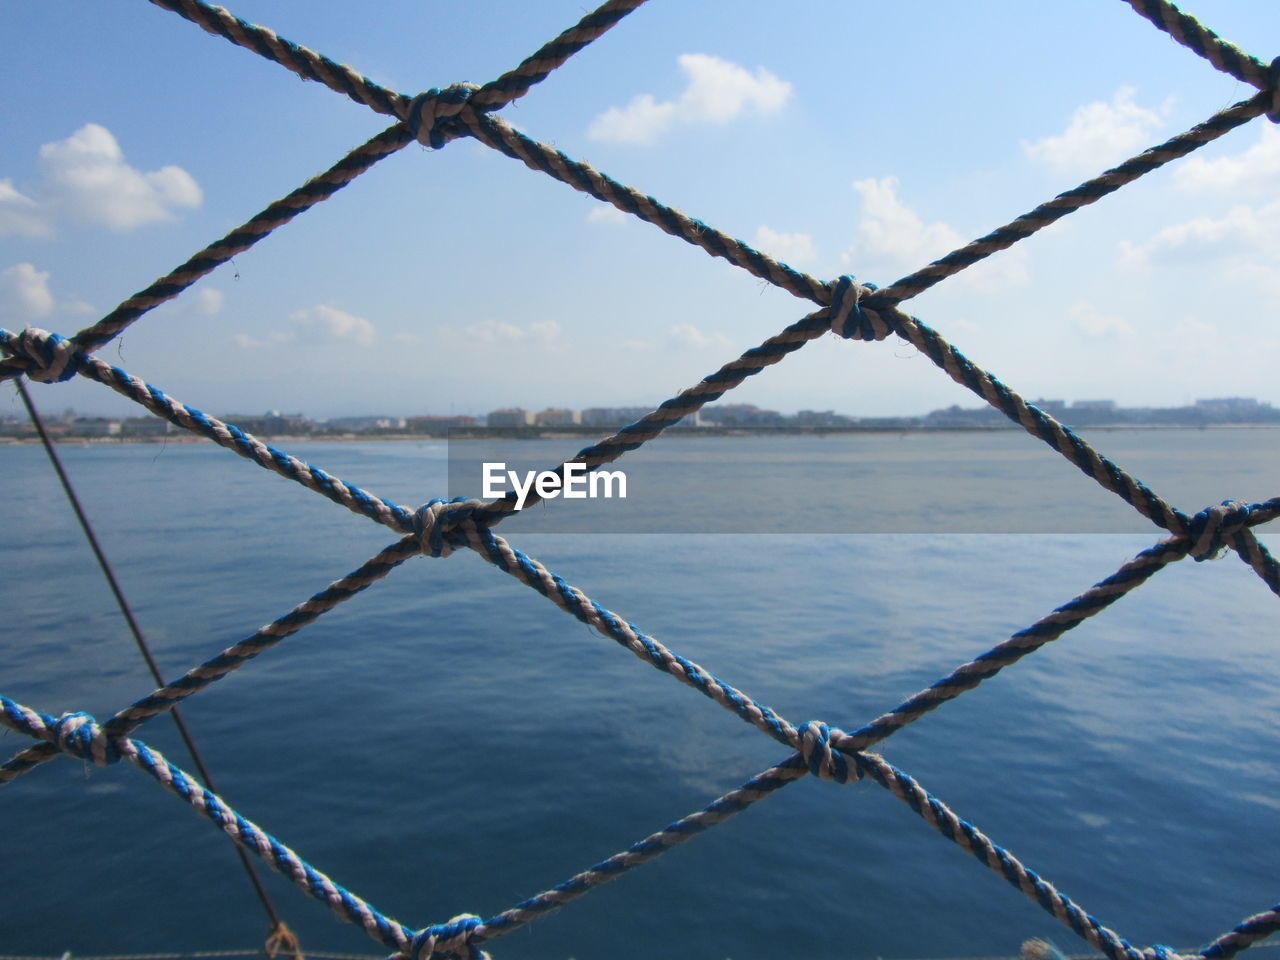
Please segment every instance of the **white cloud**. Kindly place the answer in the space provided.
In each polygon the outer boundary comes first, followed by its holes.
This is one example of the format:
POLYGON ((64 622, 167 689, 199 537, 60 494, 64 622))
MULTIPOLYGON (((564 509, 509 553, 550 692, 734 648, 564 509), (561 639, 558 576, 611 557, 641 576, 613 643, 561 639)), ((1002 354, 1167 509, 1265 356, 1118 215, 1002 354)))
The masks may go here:
POLYGON ((1180 270, 1194 267, 1197 271, 1211 264, 1220 282, 1235 288, 1247 285, 1273 299, 1280 300, 1280 199, 1261 206, 1237 205, 1219 218, 1203 216, 1163 228, 1145 243, 1120 242, 1120 267, 1140 270, 1152 267, 1180 270))
POLYGON ((683 349, 701 349, 714 346, 721 347, 729 345, 729 339, 722 333, 706 333, 694 325, 687 323, 673 325, 668 331, 668 340, 670 344, 683 349))
POLYGON ((47 316, 54 310, 54 299, 48 285, 49 273, 39 271, 31 263, 19 263, 0 271, 0 317, 4 317, 10 324, 16 326, 18 322, 47 316))
POLYGON ((880 179, 866 179, 853 182, 853 187, 861 197, 863 216, 858 229, 858 242, 879 257, 892 260, 902 265, 913 264, 919 266, 963 244, 964 236, 942 221, 926 224, 915 212, 900 201, 896 193, 898 181, 894 176, 880 179))
POLYGON ((1280 200, 1261 207, 1237 205, 1220 218, 1200 217, 1161 229, 1148 242, 1136 244, 1128 241, 1121 242, 1121 266, 1141 267, 1156 263, 1179 263, 1228 256, 1239 262, 1261 258, 1274 262, 1280 255, 1280 200))
POLYGON ((1169 100, 1157 110, 1140 107, 1133 100, 1135 89, 1122 86, 1109 102, 1097 101, 1077 108, 1064 132, 1032 143, 1022 141, 1023 152, 1032 160, 1064 172, 1095 172, 1126 159, 1147 146, 1152 133, 1162 125, 1171 108, 1169 100))
MULTIPOLYGON (((317 305, 292 313, 289 318, 293 325, 292 329, 266 331, 260 336, 243 333, 232 334, 232 342, 244 349, 256 349, 288 343, 317 344, 345 342, 363 346, 371 345, 376 338, 376 328, 370 321, 327 305, 317 305)), ((220 293, 217 305, 221 305, 220 293)))
POLYGON ((243 333, 232 334, 232 342, 242 349, 257 349, 289 342, 293 342, 296 338, 293 334, 279 331, 270 331, 264 337, 259 338, 243 333))
POLYGON ((195 312, 203 316, 213 316, 221 311, 225 299, 223 292, 217 289, 208 287, 200 287, 190 295, 191 305, 195 312))
MULTIPOLYGON (((46 144, 39 151, 43 179, 34 192, 40 202, 32 201, 39 213, 47 219, 55 215, 102 225, 115 230, 129 230, 148 223, 172 220, 177 209, 198 207, 202 201, 201 191, 195 180, 179 166, 167 166, 145 174, 128 164, 116 139, 104 126, 90 123, 82 127, 67 139, 46 144)), ((22 206, 22 197, 9 185, 9 195, 0 190, 0 201, 8 210, 25 209, 29 218, 32 214, 31 208, 22 206)))
MULTIPOLYGON (((917 269, 965 244, 968 240, 951 225, 941 221, 927 223, 897 197, 897 177, 858 180, 852 184, 862 199, 862 216, 854 243, 841 259, 859 274, 869 276, 876 270, 903 273, 917 269)), ((987 292, 1025 284, 1028 280, 1025 251, 1017 247, 995 254, 988 260, 967 269, 954 279, 946 282, 982 292, 987 292)), ((898 278, 894 276, 879 282, 886 283, 898 278)))
POLYGON ((0 237, 10 235, 19 235, 37 237, 49 236, 52 230, 46 214, 34 200, 18 191, 10 179, 0 179, 0 237))
POLYGON ((1193 190, 1210 191, 1268 188, 1274 189, 1280 182, 1280 132, 1273 123, 1260 126, 1260 134, 1258 142, 1240 154, 1210 159, 1196 155, 1183 160, 1174 170, 1174 183, 1180 187, 1193 190))
POLYGON ((1072 325, 1087 336, 1094 338, 1132 338, 1135 333, 1133 327, 1122 317, 1101 313, 1094 304, 1082 301, 1073 305, 1069 312, 1072 325))
POLYGON ((757 68, 753 73, 731 62, 707 54, 682 54, 677 61, 688 79, 686 87, 675 100, 658 101, 649 93, 638 95, 625 107, 612 107, 595 118, 588 129, 588 136, 594 139, 631 143, 650 144, 673 126, 706 123, 725 125, 747 111, 764 115, 778 112, 790 96, 792 86, 763 68, 757 68))
POLYGON ((334 341, 347 341, 364 346, 372 344, 376 336, 375 326, 368 320, 327 305, 317 305, 292 313, 290 318, 298 329, 298 338, 305 341, 317 342, 334 341))
POLYGON ((763 225, 757 229, 754 240, 754 246, 773 257, 793 266, 811 263, 816 259, 816 250, 811 236, 803 233, 781 233, 763 225))
POLYGON ((525 343, 547 347, 554 345, 558 339, 560 332, 560 325, 556 320, 537 321, 521 326, 503 321, 486 318, 463 328, 462 333, 467 339, 489 344, 512 343, 525 343))
POLYGON ((616 225, 625 224, 629 218, 626 213, 610 204, 602 203, 595 203, 589 211, 586 217, 587 223, 595 223, 616 225))

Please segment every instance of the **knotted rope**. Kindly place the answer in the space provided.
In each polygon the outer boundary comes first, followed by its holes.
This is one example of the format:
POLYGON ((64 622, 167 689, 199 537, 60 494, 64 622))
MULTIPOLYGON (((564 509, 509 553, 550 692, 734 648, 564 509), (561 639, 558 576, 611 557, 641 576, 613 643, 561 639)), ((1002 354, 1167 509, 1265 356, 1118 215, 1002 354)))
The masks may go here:
POLYGON ((76 374, 75 361, 77 350, 72 341, 40 328, 28 327, 4 345, 27 363, 26 374, 32 380, 43 383, 64 382, 73 378, 76 374))
POLYGON ((456 958, 460 960, 488 960, 489 955, 470 942, 474 931, 483 924, 481 918, 473 914, 464 913, 454 917, 444 924, 430 926, 415 935, 405 956, 407 960, 432 960, 436 958, 456 958))
POLYGON ((845 783, 858 780, 861 776, 855 758, 848 758, 832 748, 832 739, 843 739, 845 735, 837 729, 833 731, 826 723, 812 721, 802 727, 801 753, 810 773, 823 780, 845 783))
POLYGON ((99 766, 114 764, 133 750, 128 741, 108 733, 91 714, 83 712, 65 713, 57 717, 28 708, 0 694, 0 724, 43 742, 40 746, 55 754, 60 752, 99 766))
POLYGON ((117 745, 109 738, 91 715, 83 712, 62 714, 50 727, 53 745, 63 752, 99 766, 117 763, 122 755, 117 745))
POLYGON ((306 960, 303 954, 297 937, 285 923, 279 922, 272 926, 263 945, 263 953, 270 960, 282 955, 293 960, 306 960))
POLYGON ((473 93, 482 89, 476 85, 460 82, 443 90, 433 88, 414 97, 408 104, 405 120, 409 132, 416 141, 436 149, 441 149, 451 140, 466 133, 468 128, 455 120, 468 105, 473 93))
POLYGON ((459 497, 452 500, 433 499, 418 510, 414 517, 414 533, 424 554, 434 557, 447 557, 459 546, 464 546, 475 533, 477 517, 482 515, 484 501, 459 497))
POLYGON ((1202 561, 1218 557, 1235 537, 1245 534, 1253 536, 1248 524, 1256 506, 1240 500, 1225 500, 1219 505, 1203 509, 1193 517, 1189 526, 1189 535, 1191 542, 1190 554, 1195 561, 1202 561))
POLYGON ((877 289, 872 283, 861 287, 852 275, 843 275, 832 284, 831 305, 829 309, 831 330, 843 338, 867 341, 882 341, 891 333, 900 332, 893 322, 891 311, 882 312, 863 300, 864 295, 877 289))

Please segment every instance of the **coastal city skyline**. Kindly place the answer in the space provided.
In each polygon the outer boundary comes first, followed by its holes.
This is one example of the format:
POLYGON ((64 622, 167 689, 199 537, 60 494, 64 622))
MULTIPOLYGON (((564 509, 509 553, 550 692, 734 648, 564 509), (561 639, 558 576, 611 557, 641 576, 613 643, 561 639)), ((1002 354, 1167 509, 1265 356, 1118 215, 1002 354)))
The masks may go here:
MULTIPOLYGON (((364 415, 314 419, 301 412, 230 413, 218 418, 250 434, 266 436, 422 435, 435 437, 492 431, 533 434, 568 431, 614 430, 643 418, 652 408, 636 406, 533 409, 502 407, 483 414, 364 415)), ((673 425, 671 429, 721 431, 764 430, 837 431, 884 430, 983 430, 1019 427, 990 406, 938 408, 922 415, 854 416, 830 410, 799 410, 792 414, 741 403, 715 403, 673 425)), ((1124 407, 1109 399, 1066 400, 1039 398, 1031 403, 1068 426, 1172 426, 1280 425, 1280 409, 1251 397, 1200 398, 1190 405, 1174 407, 1124 407)), ((181 431, 157 416, 116 417, 89 415, 67 408, 41 417, 53 436, 125 440, 164 437, 181 431)), ((35 429, 26 416, 0 415, 0 440, 34 437, 35 429)))

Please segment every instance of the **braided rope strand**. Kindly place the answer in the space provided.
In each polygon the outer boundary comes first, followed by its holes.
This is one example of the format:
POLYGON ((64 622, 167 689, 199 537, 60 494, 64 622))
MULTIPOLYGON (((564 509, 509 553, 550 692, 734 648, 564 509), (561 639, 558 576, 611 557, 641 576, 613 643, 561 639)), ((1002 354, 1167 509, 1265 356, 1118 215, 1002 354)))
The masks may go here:
MULTIPOLYGON (((186 405, 121 369, 92 356, 76 351, 69 361, 69 370, 107 386, 173 424, 212 441, 269 470, 297 482, 356 513, 366 516, 401 533, 414 532, 413 514, 405 508, 368 493, 265 443, 234 426, 186 405)), ((0 327, 0 348, 13 353, 24 352, 23 339, 36 335, 38 339, 56 336, 29 328, 22 336, 0 327)))
POLYGON ((609 0, 526 59, 517 67, 478 89, 470 101, 476 109, 487 111, 499 109, 521 97, 572 56, 594 41, 643 4, 647 0, 609 0))
POLYGON ((122 754, 167 789, 187 802, 192 808, 218 826, 236 843, 256 855, 269 867, 289 879, 306 894, 327 905, 339 919, 359 926, 372 938, 395 950, 405 950, 415 933, 397 921, 385 916, 361 898, 347 890, 300 858, 294 851, 230 808, 215 794, 208 790, 157 751, 137 740, 121 739, 119 743, 122 754))
POLYGON ((986 370, 974 364, 941 336, 917 318, 892 310, 897 333, 928 357, 957 383, 965 387, 1031 434, 1044 442, 1109 491, 1118 495, 1145 517, 1176 535, 1185 535, 1189 517, 1166 502, 1145 485, 1098 452, 1080 436, 1047 413, 1032 405, 986 370))
POLYGON ((303 79, 318 82, 380 113, 399 118, 395 108, 404 99, 402 95, 383 87, 349 67, 277 35, 273 30, 247 22, 223 8, 198 0, 150 0, 154 5, 178 14, 206 31, 282 65, 303 79))
MULTIPOLYGON (((280 37, 271 29, 247 22, 224 9, 200 0, 149 0, 155 5, 179 15, 210 33, 277 63, 304 79, 318 82, 380 113, 406 121, 413 98, 384 87, 353 69, 305 47, 280 37)), ((526 59, 517 67, 477 90, 473 102, 476 109, 487 111, 499 109, 526 93, 572 56, 601 36, 646 0, 609 0, 526 59)))
POLYGON ((580 897, 637 866, 643 865, 710 828, 724 822, 785 786, 805 776, 809 772, 799 754, 763 772, 736 789, 722 796, 701 810, 687 816, 548 890, 527 899, 476 926, 470 942, 479 943, 510 932, 580 897))
POLYGON ((1107 928, 1004 849, 990 840, 985 834, 953 813, 947 806, 927 792, 916 780, 876 754, 859 754, 855 759, 861 771, 907 805, 933 829, 959 846, 1065 925, 1113 960, 1152 960, 1107 928))
POLYGON ((246 251, 275 230, 334 194, 381 160, 397 151, 412 141, 403 125, 398 124, 383 131, 352 151, 326 171, 312 178, 283 198, 273 203, 219 240, 208 246, 168 274, 126 300, 96 323, 80 331, 71 338, 77 349, 85 351, 95 350, 116 337, 127 327, 147 312, 177 296, 196 282, 235 256, 246 251))
POLYGON ((963 693, 973 689, 1024 657, 1065 634, 1143 584, 1156 573, 1187 555, 1190 546, 1185 541, 1169 539, 1143 551, 1111 575, 1028 627, 909 698, 901 704, 854 732, 835 739, 835 746, 843 752, 857 752, 882 741, 894 733, 963 693))
MULTIPOLYGON (((797 321, 695 384, 665 401, 645 416, 608 437, 580 450, 573 458, 560 464, 552 472, 561 476, 569 463, 582 463, 590 470, 615 461, 660 435, 667 429, 737 387, 749 377, 759 373, 828 331, 824 309, 797 321)), ((486 521, 492 523, 515 511, 515 503, 511 497, 494 499, 483 507, 486 521)), ((543 500, 532 488, 525 497, 526 508, 543 500)))
POLYGON ((1275 87, 1269 66, 1219 37, 1215 32, 1203 26, 1193 17, 1184 13, 1175 5, 1167 0, 1123 0, 1136 12, 1179 43, 1208 61, 1217 69, 1241 81, 1265 91, 1275 87))
POLYGON ((384 549, 356 569, 296 606, 291 611, 259 629, 249 637, 237 643, 119 712, 103 726, 109 734, 128 734, 150 719, 169 710, 184 699, 226 676, 388 575, 402 563, 422 551, 416 536, 408 536, 384 549))
MULTIPOLYGON (((355 149, 329 169, 276 202, 157 281, 120 304, 112 312, 71 338, 76 348, 87 351, 99 348, 151 309, 175 297, 234 256, 245 251, 279 227, 336 192, 378 162, 416 139, 402 121, 408 118, 412 99, 386 91, 366 78, 311 51, 281 39, 266 28, 258 28, 200 0, 181 0, 175 3, 153 0, 157 5, 172 10, 208 30, 258 52, 289 53, 281 62, 308 79, 342 76, 346 82, 333 87, 347 94, 358 87, 366 92, 355 99, 367 105, 402 103, 399 114, 395 109, 379 111, 397 114, 398 122, 355 149), (302 63, 313 64, 310 72, 300 67, 302 63)), ((525 93, 646 0, 610 0, 495 81, 477 90, 475 99, 478 109, 498 109, 525 93)), ((0 362, 0 381, 18 375, 30 366, 25 360, 11 358, 0 362)))
POLYGON ((1227 960, 1259 941, 1280 930, 1280 903, 1270 909, 1246 918, 1234 928, 1218 938, 1201 952, 1201 956, 1209 960, 1227 960))
MULTIPOLYGON (((179 679, 161 687, 115 714, 102 728, 108 737, 129 734, 149 719, 169 711, 187 697, 225 676, 387 575, 408 558, 420 552, 420 545, 415 537, 407 537, 383 550, 353 572, 331 583, 327 588, 294 607, 290 612, 266 625, 249 637, 190 670, 179 679)), ((24 749, 0 767, 0 786, 58 756, 59 750, 49 743, 41 743, 24 749)))
POLYGON ((471 523, 464 526, 468 544, 475 552, 498 568, 541 594, 564 611, 630 651, 640 659, 698 691, 781 743, 796 749, 801 748, 801 738, 795 728, 770 708, 720 680, 695 663, 673 652, 635 626, 592 600, 541 564, 513 547, 486 527, 471 523))
POLYGON ((829 304, 827 285, 770 257, 747 244, 613 179, 595 169, 525 135, 496 116, 464 110, 457 117, 477 140, 598 200, 604 201, 702 249, 712 256, 724 259, 757 277, 821 306, 829 304))
POLYGON ((920 294, 945 278, 956 274, 997 252, 1008 248, 1081 208, 1091 204, 1173 160, 1183 157, 1271 109, 1270 93, 1263 92, 1219 112, 1207 120, 1172 138, 1061 194, 1021 216, 882 289, 877 298, 884 302, 898 303, 920 294))

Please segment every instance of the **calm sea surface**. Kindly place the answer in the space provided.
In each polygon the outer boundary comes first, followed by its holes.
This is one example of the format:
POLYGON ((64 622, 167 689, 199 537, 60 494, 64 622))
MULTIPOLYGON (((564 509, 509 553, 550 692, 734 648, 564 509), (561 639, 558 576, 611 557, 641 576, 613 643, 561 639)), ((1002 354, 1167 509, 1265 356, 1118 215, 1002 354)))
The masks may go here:
MULTIPOLYGON (((786 750, 699 694, 644 664, 468 551, 443 559, 420 558, 187 703, 183 709, 228 802, 315 865, 392 916, 416 928, 467 911, 490 917, 700 807, 787 756, 786 750)), ((1159 531, 1028 436, 1009 434, 668 439, 627 458, 631 515, 611 533, 552 533, 562 515, 601 503, 554 502, 503 523, 500 533, 596 600, 790 719, 854 729, 1082 591, 1158 538, 1159 531)), ((884 756, 1112 928, 1137 944, 1199 945, 1280 899, 1280 673, 1275 598, 1245 565, 1233 558, 1176 564, 1106 612, 886 742, 884 756)), ((944 957, 1013 954, 1025 938, 1046 935, 1072 953, 1086 945, 872 782, 842 787, 805 777, 729 822, 488 947, 498 960, 944 957)), ((65 461, 166 674, 173 676, 242 638, 396 539, 392 533, 216 447, 176 444, 64 447, 65 461)), ((265 923, 225 836, 128 763, 99 769, 62 757, 0 790, 0 857, 8 881, 0 910, 0 954, 116 954, 256 946, 265 923)), ((4 600, 0 692, 48 714, 85 709, 102 719, 152 688, 39 447, 0 448, 6 507, 0 561, 4 600)), ((1189 513, 1231 496, 1257 501, 1280 493, 1280 430, 1173 430, 1096 433, 1092 441, 1189 513)), ((384 497, 411 506, 444 492, 448 462, 444 443, 284 444, 303 458, 384 497)), ((379 953, 380 947, 272 873, 268 889, 307 950, 379 953)), ((550 466, 576 450, 573 440, 542 439, 519 448, 530 464, 550 466)), ((180 765, 189 765, 167 718, 138 732, 180 765)), ((6 756, 25 745, 6 734, 6 756)))

